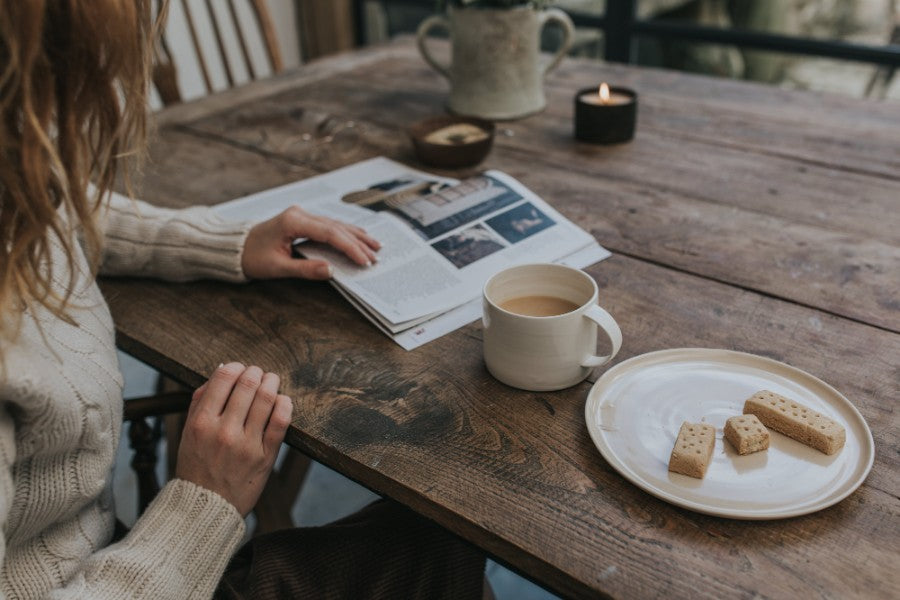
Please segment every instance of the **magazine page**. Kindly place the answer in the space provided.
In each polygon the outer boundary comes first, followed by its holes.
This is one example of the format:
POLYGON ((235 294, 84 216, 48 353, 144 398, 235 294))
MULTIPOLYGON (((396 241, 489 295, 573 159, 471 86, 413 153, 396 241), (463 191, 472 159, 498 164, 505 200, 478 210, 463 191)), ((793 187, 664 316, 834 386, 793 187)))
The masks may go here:
POLYGON ((392 181, 379 181, 362 190, 343 196, 342 201, 375 212, 365 224, 369 233, 383 244, 378 263, 369 268, 360 268, 334 249, 320 244, 305 245, 301 250, 306 257, 326 259, 335 266, 335 280, 353 296, 400 330, 427 316, 446 311, 478 296, 487 277, 506 266, 519 263, 552 261, 596 243, 592 236, 580 229, 511 177, 495 170, 451 185, 424 181, 414 185, 397 185, 392 181))
POLYGON ((306 257, 327 259, 335 268, 332 284, 368 319, 408 350, 472 321, 480 315, 480 292, 486 278, 507 266, 529 262, 566 262, 582 268, 609 255, 595 240, 510 176, 493 170, 461 182, 418 171, 385 158, 374 158, 338 170, 218 205, 215 209, 225 219, 263 221, 292 205, 363 227, 382 244, 376 265, 360 267, 329 246, 298 239, 297 249, 306 257))

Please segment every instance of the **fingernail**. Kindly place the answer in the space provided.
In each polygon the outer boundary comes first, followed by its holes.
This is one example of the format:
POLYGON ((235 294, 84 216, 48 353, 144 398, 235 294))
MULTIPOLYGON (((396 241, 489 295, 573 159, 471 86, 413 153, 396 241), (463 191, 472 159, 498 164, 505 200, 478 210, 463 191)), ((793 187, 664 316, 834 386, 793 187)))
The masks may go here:
POLYGON ((316 272, 317 276, 323 278, 330 279, 333 275, 333 267, 330 265, 322 265, 316 268, 316 272))
POLYGON ((223 367, 224 367, 224 363, 220 363, 217 368, 220 369, 223 367))

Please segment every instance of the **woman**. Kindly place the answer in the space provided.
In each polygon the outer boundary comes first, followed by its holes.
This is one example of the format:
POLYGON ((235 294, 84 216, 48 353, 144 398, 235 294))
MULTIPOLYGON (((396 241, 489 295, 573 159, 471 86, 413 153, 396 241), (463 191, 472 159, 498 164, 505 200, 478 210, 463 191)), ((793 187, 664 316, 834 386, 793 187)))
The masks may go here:
POLYGON ((110 498, 111 470, 120 432, 122 397, 110 315, 96 285, 95 273, 159 276, 172 280, 214 278, 237 282, 255 278, 292 277, 330 278, 328 263, 293 259, 289 242, 300 236, 330 243, 361 265, 371 264, 379 244, 360 229, 293 209, 257 226, 223 223, 208 209, 164 211, 108 192, 118 173, 127 176, 125 158, 137 156, 144 138, 149 48, 153 37, 149 0, 0 0, 0 360, 0 598, 164 598, 344 596, 401 597, 480 594, 482 557, 451 536, 395 506, 377 505, 331 529, 299 530, 258 538, 224 570, 243 535, 243 517, 252 509, 267 478, 291 417, 291 399, 279 393, 279 375, 237 363, 223 364, 194 395, 179 452, 176 479, 168 483, 130 532, 114 544, 114 515, 110 498), (364 561, 363 578, 350 578, 347 561, 364 561), (368 539, 374 537, 391 542, 390 548, 374 549, 368 539))

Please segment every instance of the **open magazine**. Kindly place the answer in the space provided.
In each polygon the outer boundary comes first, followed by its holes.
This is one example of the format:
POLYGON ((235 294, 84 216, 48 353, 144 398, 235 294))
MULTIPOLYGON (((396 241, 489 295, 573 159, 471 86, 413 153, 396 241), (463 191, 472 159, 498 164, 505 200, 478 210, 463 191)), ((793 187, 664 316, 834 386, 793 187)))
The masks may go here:
POLYGON ((225 219, 263 221, 296 204, 308 211, 358 225, 382 244, 377 264, 362 268, 328 245, 299 240, 296 249, 306 257, 326 259, 334 266, 333 286, 367 318, 408 351, 481 317, 481 290, 488 277, 509 266, 534 262, 560 262, 581 269, 611 255, 591 237, 514 179, 498 171, 488 171, 462 182, 414 170, 385 158, 373 158, 345 168, 218 205, 215 210, 225 219))

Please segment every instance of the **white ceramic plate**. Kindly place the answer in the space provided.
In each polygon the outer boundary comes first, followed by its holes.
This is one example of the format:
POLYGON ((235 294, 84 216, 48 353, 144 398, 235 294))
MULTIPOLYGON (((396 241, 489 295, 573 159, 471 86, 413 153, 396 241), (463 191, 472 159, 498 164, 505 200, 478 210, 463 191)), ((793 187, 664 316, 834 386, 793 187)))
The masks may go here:
POLYGON ((737 519, 778 519, 810 513, 837 503, 854 491, 864 480, 874 463, 874 441, 865 420, 848 399, 823 381, 803 371, 768 358, 726 350, 702 349, 674 349, 648 353, 625 361, 608 370, 593 386, 587 398, 585 412, 588 431, 601 454, 617 471, 640 488, 664 500, 698 512, 737 519), (774 431, 770 431, 770 449, 741 457, 721 435, 726 419, 742 413, 743 401, 764 388, 786 396, 836 420, 847 430, 845 448, 830 457, 774 431), (716 426, 716 445, 711 463, 703 480, 668 472, 668 460, 682 421, 705 422, 716 426))

